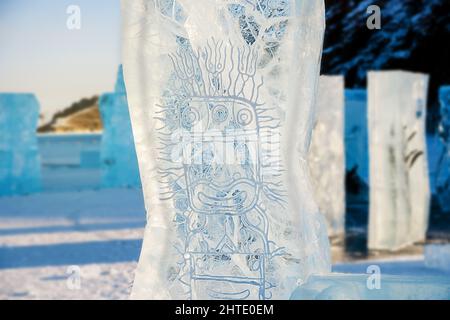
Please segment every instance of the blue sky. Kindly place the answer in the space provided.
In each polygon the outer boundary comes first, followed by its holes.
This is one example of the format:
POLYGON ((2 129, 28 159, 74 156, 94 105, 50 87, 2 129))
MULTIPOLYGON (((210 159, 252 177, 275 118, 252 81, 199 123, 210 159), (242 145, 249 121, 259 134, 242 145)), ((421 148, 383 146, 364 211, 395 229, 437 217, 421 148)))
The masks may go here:
POLYGON ((0 0, 0 92, 34 92, 41 103, 41 111, 48 117, 53 113, 69 105, 78 99, 113 90, 118 65, 120 64, 120 0, 0 0), (68 30, 66 23, 69 16, 66 12, 68 5, 78 5, 81 10, 81 30, 68 30))

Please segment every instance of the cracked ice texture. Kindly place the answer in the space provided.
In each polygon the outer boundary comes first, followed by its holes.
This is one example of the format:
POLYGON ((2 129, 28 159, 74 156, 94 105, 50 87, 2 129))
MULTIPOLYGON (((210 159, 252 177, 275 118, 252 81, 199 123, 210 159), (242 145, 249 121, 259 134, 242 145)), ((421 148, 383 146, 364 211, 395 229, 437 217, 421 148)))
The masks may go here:
POLYGON ((441 208, 447 212, 450 212, 450 86, 442 86, 439 91, 441 121, 439 131, 441 140, 444 146, 443 153, 440 159, 438 169, 436 176, 437 197, 438 197, 441 208))
POLYGON ((122 66, 120 66, 114 93, 105 93, 100 97, 99 104, 103 126, 103 130, 101 147, 102 186, 106 188, 127 187, 140 187, 140 182, 139 171, 133 137, 125 87, 123 79, 122 66))
POLYGON ((428 76, 422 74, 398 71, 388 71, 384 72, 369 72, 368 81, 369 92, 368 99, 369 136, 370 150, 370 206, 369 229, 369 248, 395 250, 425 239, 425 235, 428 224, 430 193, 425 136, 425 126, 428 76))
POLYGON ((369 168, 368 141, 367 118, 367 91, 364 89, 345 89, 345 124, 346 168, 349 171, 357 168, 358 175, 367 185, 369 181, 369 168))
POLYGON ((26 194, 39 191, 41 187, 41 183, 40 160, 37 141, 36 131, 39 115, 39 104, 36 98, 33 94, 28 94, 2 93, 0 96, 0 196, 5 195, 26 194))
POLYGON ((133 287, 132 299, 287 299, 297 283, 305 281, 310 274, 330 272, 329 248, 325 222, 319 213, 308 178, 306 161, 312 128, 313 112, 324 29, 324 1, 297 0, 255 1, 165 0, 161 1, 143 0, 132 1, 122 0, 124 72, 148 218, 142 250, 133 287), (176 133, 182 132, 189 140, 209 130, 237 141, 239 131, 246 142, 231 144, 232 151, 240 150, 243 161, 221 164, 216 159, 219 150, 203 139, 196 144, 184 143, 176 133), (182 149, 181 165, 170 156, 182 149), (201 154, 199 163, 191 163, 191 157, 201 154))
POLYGON ((344 140, 344 78, 341 76, 320 76, 319 85, 315 112, 316 117, 308 159, 309 163, 315 198, 318 204, 320 210, 327 220, 328 232, 329 236, 336 236, 344 233, 345 225, 345 163, 344 140))

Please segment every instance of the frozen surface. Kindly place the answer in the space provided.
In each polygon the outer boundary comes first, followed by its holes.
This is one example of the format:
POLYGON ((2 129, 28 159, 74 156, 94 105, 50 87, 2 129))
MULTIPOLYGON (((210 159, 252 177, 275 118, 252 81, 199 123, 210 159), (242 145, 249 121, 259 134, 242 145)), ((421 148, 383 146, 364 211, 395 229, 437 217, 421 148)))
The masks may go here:
POLYGON ((36 130, 38 122, 40 106, 36 98, 33 94, 18 94, 0 93, 0 196, 18 194, 26 194, 39 191, 41 187, 41 180, 39 153, 36 136, 36 130))
POLYGON ((128 1, 122 3, 123 17, 123 54, 125 79, 136 146, 143 183, 143 188, 149 219, 132 294, 133 298, 194 299, 277 299, 288 298, 298 280, 305 279, 309 274, 325 272, 330 269, 329 249, 325 223, 319 213, 308 178, 306 159, 312 130, 315 98, 324 28, 324 1, 295 0, 271 1, 265 5, 256 5, 256 1, 200 0, 154 1, 150 0, 128 1))
POLYGON ((358 176, 367 184, 369 183, 369 160, 368 137, 367 114, 367 91, 363 89, 345 89, 345 149, 346 169, 349 171, 356 168, 358 176))
MULTIPOLYGON (((142 193, 138 190, 109 190, 71 192, 17 196, 0 198, 0 300, 7 299, 128 299, 130 294, 144 231, 145 215, 142 193), (79 267, 81 281, 79 290, 73 290, 70 269, 73 265, 79 267)), ((383 276, 404 276, 416 279, 419 285, 425 278, 444 277, 443 284, 450 279, 450 272, 426 267, 422 256, 414 256, 396 260, 372 261, 356 263, 335 264, 333 268, 334 272, 364 275, 371 264, 380 267, 383 276)), ((409 296, 416 291, 415 286, 403 286, 402 297, 409 296)), ((353 287, 354 277, 348 275, 352 281, 348 283, 353 287)))
POLYGON ((395 250, 418 241, 424 240, 428 224, 430 193, 425 135, 426 102, 427 96, 428 76, 419 74, 397 71, 387 72, 369 72, 368 81, 369 92, 368 97, 368 107, 370 154, 370 197, 369 240, 368 245, 370 249, 380 249, 395 250))
POLYGON ((128 299, 141 244, 145 222, 145 213, 141 191, 126 189, 108 189, 110 190, 37 194, 29 196, 0 197, 0 299, 128 299), (81 284, 79 290, 73 290, 70 267, 79 267, 81 284))
POLYGON ((123 82, 122 67, 120 67, 116 87, 117 92, 103 94, 100 98, 99 106, 102 118, 103 126, 103 133, 101 147, 102 185, 107 188, 128 187, 140 187, 140 181, 139 172, 134 144, 133 136, 128 108, 127 98, 123 82))
POLYGON ((314 195, 320 210, 327 220, 328 234, 332 236, 343 234, 345 230, 345 162, 344 139, 344 78, 341 76, 321 76, 319 81, 318 98, 316 104, 315 121, 310 149, 308 159, 314 192, 314 195))
POLYGON ((450 244, 430 244, 425 246, 425 262, 427 267, 434 268, 446 271, 450 273, 450 244))
POLYGON ((296 289, 291 296, 291 300, 432 300, 450 300, 450 278, 447 276, 411 276, 381 275, 379 290, 377 288, 371 274, 346 274, 335 273, 325 276, 314 276, 310 278, 306 284, 296 289))
POLYGON ((443 211, 450 212, 450 86, 444 86, 440 88, 439 95, 441 108, 440 109, 441 116, 440 133, 441 141, 443 145, 443 149, 439 161, 438 170, 436 173, 436 185, 438 193, 438 198, 443 211))

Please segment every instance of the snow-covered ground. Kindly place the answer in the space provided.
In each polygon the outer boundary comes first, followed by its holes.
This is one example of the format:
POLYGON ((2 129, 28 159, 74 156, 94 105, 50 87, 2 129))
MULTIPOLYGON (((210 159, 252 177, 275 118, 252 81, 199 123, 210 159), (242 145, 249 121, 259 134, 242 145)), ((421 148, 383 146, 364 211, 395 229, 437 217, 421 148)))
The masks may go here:
POLYGON ((145 221, 145 213, 141 191, 130 189, 114 190, 90 191, 40 194, 21 197, 0 198, 0 299, 127 299, 130 290, 134 271, 139 254, 145 221))
MULTIPOLYGON (((134 271, 139 255, 145 221, 145 211, 141 191, 136 189, 107 190, 42 193, 28 196, 0 198, 0 299, 127 299, 130 292, 134 271)), ((340 255, 335 255, 336 263, 332 271, 342 273, 353 273, 366 274, 368 266, 376 264, 383 275, 440 276, 450 277, 450 273, 431 269, 425 267, 423 255, 397 257, 389 255, 388 260, 358 261, 339 263, 340 255)))

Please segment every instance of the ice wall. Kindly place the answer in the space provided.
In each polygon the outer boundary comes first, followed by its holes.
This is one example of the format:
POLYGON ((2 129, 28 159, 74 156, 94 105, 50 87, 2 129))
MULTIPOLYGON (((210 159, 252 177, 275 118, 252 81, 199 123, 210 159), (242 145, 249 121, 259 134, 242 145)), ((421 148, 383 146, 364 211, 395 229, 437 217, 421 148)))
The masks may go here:
POLYGON ((316 205, 308 177, 307 162, 324 29, 324 1, 297 0, 269 1, 257 5, 255 1, 201 0, 124 1, 122 2, 124 72, 148 218, 144 241, 132 291, 132 299, 287 299, 295 286, 313 273, 324 273, 330 270, 329 248, 325 222, 316 205))
POLYGON ((387 71, 385 72, 369 72, 368 79, 368 106, 370 157, 370 192, 369 249, 380 249, 395 250, 424 239, 428 223, 430 194, 426 146, 425 141, 425 127, 428 75, 399 71, 387 71))
POLYGON ((320 211, 325 217, 327 221, 328 231, 329 236, 335 236, 342 235, 345 230, 345 162, 344 139, 344 78, 341 76, 321 76, 319 82, 318 96, 316 104, 315 120, 310 149, 308 159, 314 192, 315 198, 319 206, 320 211))
POLYGON ((448 277, 442 276, 425 277, 421 276, 401 276, 380 274, 379 282, 374 274, 346 274, 332 273, 334 274, 323 276, 314 276, 309 279, 307 283, 297 288, 291 295, 291 300, 446 300, 450 299, 450 281, 448 277))
POLYGON ((33 94, 18 94, 0 93, 0 196, 20 194, 26 194, 39 191, 41 186, 40 160, 39 155, 36 132, 39 116, 39 104, 36 98, 33 94))
MULTIPOLYGON (((116 87, 116 92, 112 93, 106 93, 101 96, 99 102, 99 106, 103 124, 103 132, 101 146, 102 187, 107 188, 132 187, 140 187, 140 182, 139 171, 137 161, 129 113, 126 93, 123 78, 122 68, 120 65, 116 87)), ((91 155, 86 155, 86 161, 91 162, 91 155)))
POLYGON ((441 120, 439 131, 442 144, 444 146, 441 154, 439 158, 435 180, 437 195, 441 207, 445 212, 450 212, 450 86, 441 86, 439 93, 441 120))
POLYGON ((364 89, 345 89, 345 149, 346 169, 347 171, 356 170, 357 176, 367 184, 369 183, 369 160, 368 141, 367 118, 367 91, 364 89))

